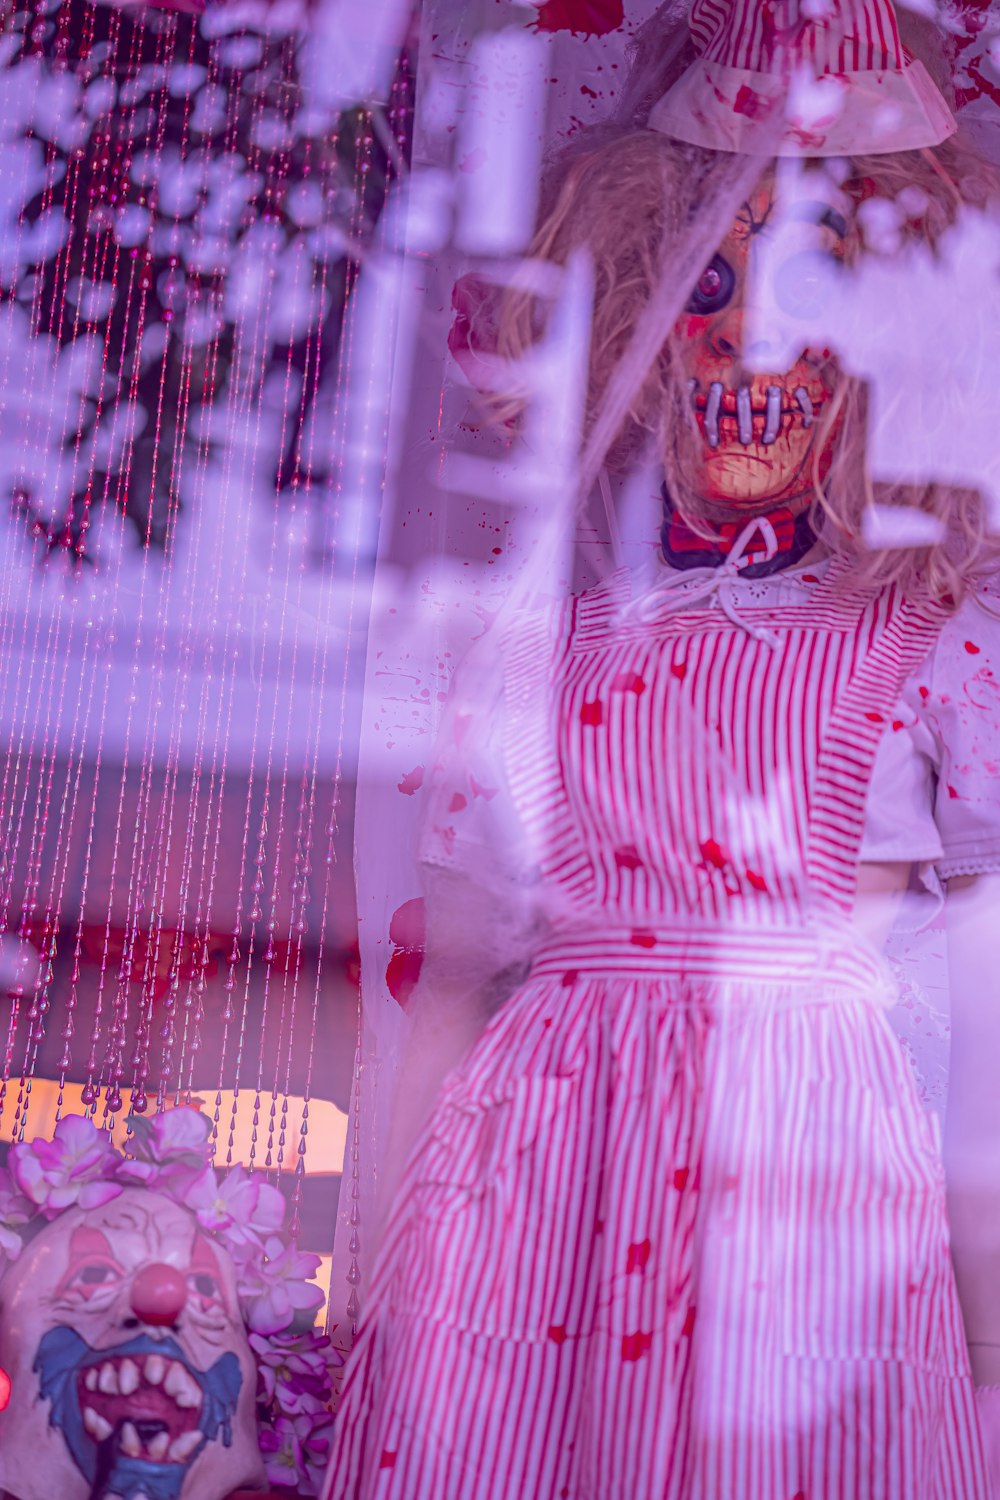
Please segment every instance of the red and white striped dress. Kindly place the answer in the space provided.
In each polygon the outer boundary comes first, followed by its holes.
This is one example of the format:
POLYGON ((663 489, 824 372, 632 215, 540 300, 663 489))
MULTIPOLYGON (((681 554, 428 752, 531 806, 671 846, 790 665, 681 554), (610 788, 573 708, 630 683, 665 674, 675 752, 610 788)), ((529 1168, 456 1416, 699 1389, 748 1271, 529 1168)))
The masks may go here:
MULTIPOLYGON (((656 593, 631 606, 627 574, 518 628, 505 645, 504 749, 510 793, 538 864, 550 927, 528 977, 449 1080, 409 1164, 373 1282, 339 1414, 327 1500, 987 1500, 988 1491, 948 1250, 940 1156, 884 1011, 887 985, 879 961, 848 931, 867 788, 881 733, 908 675, 931 651, 943 617, 887 591, 864 595, 843 588, 835 565, 793 604, 704 602, 680 611, 656 593)), ((484 790, 472 777, 449 801, 459 845, 461 809, 484 790)))

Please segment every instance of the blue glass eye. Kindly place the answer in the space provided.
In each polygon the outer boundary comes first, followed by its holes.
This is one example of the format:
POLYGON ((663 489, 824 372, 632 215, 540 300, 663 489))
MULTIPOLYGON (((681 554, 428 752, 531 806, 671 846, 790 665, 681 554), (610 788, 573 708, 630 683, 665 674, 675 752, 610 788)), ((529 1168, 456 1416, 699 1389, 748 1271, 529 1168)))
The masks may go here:
POLYGON ((687 303, 687 311, 700 315, 709 315, 719 312, 729 304, 735 288, 735 275, 731 266, 721 255, 716 254, 702 273, 687 303))

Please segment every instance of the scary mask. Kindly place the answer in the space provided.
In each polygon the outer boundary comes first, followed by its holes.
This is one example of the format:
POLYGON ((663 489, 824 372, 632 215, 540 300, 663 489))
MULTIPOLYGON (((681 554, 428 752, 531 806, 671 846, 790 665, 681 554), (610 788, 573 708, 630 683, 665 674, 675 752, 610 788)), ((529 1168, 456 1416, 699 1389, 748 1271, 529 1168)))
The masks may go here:
POLYGON ((11 1403, 0 1417, 0 1486, 21 1500, 220 1500, 237 1488, 263 1483, 255 1420, 255 1366, 240 1313, 233 1265, 224 1249, 203 1234, 193 1216, 164 1194, 131 1188, 98 1208, 68 1210, 31 1240, 0 1286, 0 1364, 12 1377, 11 1403))
MULTIPOLYGON (((814 449, 824 409, 831 398, 835 370, 829 350, 806 349, 788 370, 766 372, 767 348, 747 348, 745 341, 747 302, 756 243, 770 232, 777 205, 773 182, 768 178, 747 200, 715 256, 703 270, 677 328, 680 358, 693 401, 697 424, 696 452, 685 453, 685 467, 692 487, 714 510, 738 508, 749 514, 778 505, 799 509, 811 499, 814 449)), ((775 294, 793 318, 812 296, 819 261, 841 258, 848 226, 832 208, 794 228, 799 242, 790 244, 787 224, 782 239, 790 248, 778 273, 775 294)), ((819 460, 824 475, 835 433, 828 433, 819 460)))

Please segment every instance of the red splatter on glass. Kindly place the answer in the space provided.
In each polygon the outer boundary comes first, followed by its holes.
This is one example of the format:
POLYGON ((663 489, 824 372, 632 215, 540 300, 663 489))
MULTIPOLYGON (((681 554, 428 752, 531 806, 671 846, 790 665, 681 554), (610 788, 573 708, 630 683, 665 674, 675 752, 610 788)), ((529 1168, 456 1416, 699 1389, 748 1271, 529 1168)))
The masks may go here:
POLYGON ((397 1451, 383 1450, 381 1456, 379 1465, 380 1469, 386 1469, 394 1467, 398 1456, 397 1451))
POLYGON ((452 797, 449 804, 449 812, 454 813, 463 811, 468 805, 468 799, 461 793, 456 792, 452 797))
POLYGON ((647 931, 637 930, 632 932, 630 939, 631 945, 646 949, 652 949, 656 944, 656 940, 655 935, 647 931))
POLYGON ((695 1324, 696 1314, 695 1308, 691 1307, 688 1312, 681 1330, 682 1336, 690 1337, 693 1333, 695 1324))
POLYGON ((767 894, 768 890, 766 879, 759 873, 748 869, 746 872, 746 879, 751 888, 761 893, 767 894))
POLYGON ((646 684, 642 676, 635 672, 627 671, 618 674, 614 679, 612 685, 613 690, 620 691, 628 691, 634 693, 637 697, 645 691, 646 684))
POLYGON ((603 36, 615 31, 623 25, 625 17, 623 0, 549 0, 541 6, 535 28, 541 31, 552 32, 565 30, 590 36, 603 36))
POLYGON ((426 769, 421 765, 404 775, 397 785, 398 791, 405 795, 412 796, 422 787, 426 769))
POLYGON ((615 850, 614 858, 617 868, 633 871, 639 868, 643 862, 634 846, 625 846, 615 850))
POLYGON ((883 723, 884 719, 883 715, 875 711, 871 711, 866 713, 864 717, 871 723, 883 723))
POLYGON ((603 706, 599 699, 591 702, 584 703, 580 711, 580 722, 584 725, 597 727, 603 723, 603 706))
POLYGON ((980 647, 970 640, 966 640, 964 644, 964 648, 967 653, 971 655, 980 654, 980 647))
POLYGON ((676 1190, 681 1191, 685 1188, 688 1182, 690 1174, 689 1168, 683 1167, 675 1170, 673 1177, 673 1184, 676 1190))
POLYGON ((389 926, 389 937, 395 948, 386 969, 386 984, 389 992, 402 1009, 406 1009, 420 977, 425 952, 426 936, 425 907, 423 898, 414 898, 402 904, 394 913, 389 926))
POLYGON ((687 667, 686 663, 680 662, 671 664, 670 670, 672 675, 678 680, 684 680, 687 674, 687 667))
POLYGON ((714 839, 708 839, 699 844, 700 851, 706 863, 717 869, 722 869, 728 864, 728 856, 718 842, 714 839))
POLYGON ((548 1339, 560 1346, 567 1339, 567 1331, 565 1326, 551 1326, 548 1331, 548 1339))

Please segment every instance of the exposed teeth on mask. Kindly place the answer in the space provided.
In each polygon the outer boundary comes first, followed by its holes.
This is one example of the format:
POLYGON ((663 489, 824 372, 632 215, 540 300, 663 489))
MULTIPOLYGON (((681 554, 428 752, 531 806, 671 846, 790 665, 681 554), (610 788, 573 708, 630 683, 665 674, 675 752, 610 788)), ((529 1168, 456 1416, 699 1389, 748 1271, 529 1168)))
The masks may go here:
POLYGON ((148 1445, 148 1455, 151 1461, 159 1463, 166 1461, 170 1441, 168 1432, 164 1431, 156 1434, 150 1441, 148 1445))
POLYGON ((92 1408, 86 1407, 83 1412, 83 1424, 86 1431, 98 1442, 104 1441, 112 1432, 111 1424, 104 1419, 92 1408))
POLYGON ((84 1380, 85 1388, 89 1391, 95 1391, 98 1386, 98 1370, 96 1366, 92 1366, 86 1370, 84 1380))
POLYGON ((130 1396, 137 1390, 140 1383, 140 1379, 138 1367, 131 1359, 124 1358, 119 1367, 119 1388, 122 1395, 130 1396))
POLYGON ((119 1394, 119 1387, 117 1371, 114 1365, 108 1362, 101 1367, 98 1380, 98 1390, 105 1394, 119 1394))
POLYGON ((781 420, 781 407, 782 391, 780 387, 772 385, 767 388, 766 416, 762 441, 765 446, 774 442, 780 432, 781 420))
POLYGON ((174 1440, 168 1451, 168 1456, 171 1462, 185 1462, 200 1444, 202 1440, 202 1433, 196 1429, 185 1433, 174 1440))
POLYGON ((812 424, 814 416, 814 409, 808 393, 805 387, 799 386, 792 393, 803 414, 803 427, 808 429, 812 424))
POLYGON ((121 1451, 127 1456, 137 1458, 142 1456, 143 1446, 136 1428, 131 1422, 127 1421, 122 1424, 120 1439, 121 1451))
POLYGON ((719 432, 718 423, 723 391, 723 384, 717 381, 711 383, 707 396, 704 420, 706 437, 709 446, 716 448, 719 443, 719 432))
POLYGON ((163 1380, 167 1366, 166 1361, 162 1356, 156 1354, 146 1357, 144 1371, 146 1383, 157 1387, 163 1380))
POLYGON ((749 445, 753 440, 752 410, 750 389, 746 386, 739 386, 736 398, 738 433, 740 444, 749 445))
POLYGON ((163 1385, 164 1391, 173 1398, 177 1406, 183 1409, 191 1409, 200 1408, 202 1401, 202 1392, 197 1383, 181 1364, 173 1361, 167 1373, 163 1385))

